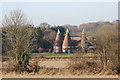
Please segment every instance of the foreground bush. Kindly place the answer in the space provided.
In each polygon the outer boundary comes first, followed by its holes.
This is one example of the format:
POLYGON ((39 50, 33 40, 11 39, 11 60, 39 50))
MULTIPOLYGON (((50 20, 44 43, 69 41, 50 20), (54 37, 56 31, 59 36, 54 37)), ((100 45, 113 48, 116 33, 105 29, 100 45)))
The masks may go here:
MULTIPOLYGON (((99 56, 90 58, 91 57, 87 58, 86 59, 86 55, 85 57, 81 57, 81 55, 85 55, 81 53, 77 53, 75 54, 74 55, 70 63, 68 68, 71 73, 76 74, 80 74, 78 75, 83 74, 88 74, 86 75, 94 74, 98 74, 103 75, 104 74, 109 75, 113 75, 118 74, 118 69, 119 69, 117 65, 115 65, 114 64, 116 64, 114 60, 114 63, 113 65, 113 62, 110 60, 108 60, 108 65, 107 63, 108 66, 104 73, 100 73, 103 71, 103 65, 100 59, 101 59, 99 56)), ((89 54, 88 52, 87 56, 89 54)))

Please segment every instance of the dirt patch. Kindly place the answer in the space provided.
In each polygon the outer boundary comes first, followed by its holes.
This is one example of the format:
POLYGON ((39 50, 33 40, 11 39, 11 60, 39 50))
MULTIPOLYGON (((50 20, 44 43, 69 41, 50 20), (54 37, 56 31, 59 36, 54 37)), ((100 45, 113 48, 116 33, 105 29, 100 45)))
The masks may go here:
POLYGON ((60 68, 65 68, 69 65, 67 64, 70 63, 70 61, 52 61, 54 60, 50 61, 49 60, 47 61, 40 61, 39 64, 41 67, 47 67, 60 68))

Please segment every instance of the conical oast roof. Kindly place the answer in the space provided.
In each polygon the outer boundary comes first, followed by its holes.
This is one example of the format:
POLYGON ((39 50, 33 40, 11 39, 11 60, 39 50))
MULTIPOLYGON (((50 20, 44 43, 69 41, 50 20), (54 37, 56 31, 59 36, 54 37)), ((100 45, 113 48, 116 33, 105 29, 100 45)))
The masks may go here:
POLYGON ((62 46, 66 48, 68 48, 72 46, 72 42, 70 37, 69 30, 67 28, 66 33, 64 38, 63 45, 62 46))
POLYGON ((87 46, 87 40, 85 32, 85 30, 83 28, 81 39, 81 47, 84 48, 82 47, 86 48, 87 46))
POLYGON ((82 40, 86 41, 87 40, 86 36, 85 29, 83 29, 81 39, 82 40))
POLYGON ((55 41, 54 46, 61 46, 62 44, 62 39, 63 41, 62 36, 60 33, 59 28, 58 30, 55 41))
POLYGON ((82 34, 85 34, 85 29, 83 29, 82 34))

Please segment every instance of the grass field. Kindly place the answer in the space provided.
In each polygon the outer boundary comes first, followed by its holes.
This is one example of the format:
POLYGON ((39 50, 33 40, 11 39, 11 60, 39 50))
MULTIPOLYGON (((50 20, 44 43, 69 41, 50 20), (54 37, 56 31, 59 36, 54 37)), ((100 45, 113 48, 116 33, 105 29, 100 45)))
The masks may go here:
POLYGON ((32 53, 33 56, 36 56, 41 55, 47 57, 72 57, 74 55, 72 54, 63 54, 51 53, 32 53))
MULTIPOLYGON (((68 53, 64 54, 66 53, 61 54, 55 53, 32 53, 31 57, 32 56, 35 57, 36 56, 40 56, 41 55, 45 57, 71 57, 75 56, 74 52, 73 54, 66 54, 68 53)), ((91 53, 86 53, 88 54, 80 54, 79 57, 96 57, 98 56, 93 53, 89 54, 91 53)), ((78 54, 77 55, 78 57, 78 54)))

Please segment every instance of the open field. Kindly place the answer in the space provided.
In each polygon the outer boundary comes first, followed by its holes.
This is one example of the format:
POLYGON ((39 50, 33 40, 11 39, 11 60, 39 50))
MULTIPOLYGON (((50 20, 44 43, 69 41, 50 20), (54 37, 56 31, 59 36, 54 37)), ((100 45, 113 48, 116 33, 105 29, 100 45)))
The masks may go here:
POLYGON ((66 74, 68 75, 42 75, 31 73, 33 74, 23 74, 25 73, 21 74, 16 74, 11 72, 11 73, 6 74, 8 75, 3 75, 2 78, 119 78, 119 76, 117 75, 79 75, 81 76, 66 74))
MULTIPOLYGON (((62 57, 64 57, 69 58, 75 56, 74 54, 76 53, 72 54, 71 52, 71 54, 61 53, 62 54, 54 53, 32 53, 31 55, 32 57, 41 56, 48 57, 46 58, 53 57, 59 57, 57 58, 62 57)), ((88 54, 80 54, 79 57, 96 57, 99 56, 93 53, 88 53, 90 54, 86 53, 88 54)))
POLYGON ((32 53, 32 56, 40 56, 41 55, 45 57, 72 57, 74 55, 72 54, 61 54, 49 53, 32 53))
POLYGON ((69 65, 70 61, 65 61, 61 60, 57 61, 59 60, 55 61, 56 60, 51 61, 53 60, 49 61, 51 60, 47 60, 45 61, 40 61, 39 64, 41 67, 45 67, 56 68, 65 68, 69 65))
MULTIPOLYGON (((13 72, 5 73, 7 72, 3 73, 2 77, 5 78, 118 78, 118 75, 117 74, 113 75, 112 74, 110 75, 105 74, 101 75, 96 74, 82 73, 82 75, 79 71, 78 74, 76 71, 76 74, 70 72, 68 68, 69 64, 72 63, 72 57, 76 55, 72 54, 61 54, 45 53, 33 53, 31 56, 32 59, 30 60, 34 62, 34 59, 36 59, 36 57, 40 55, 41 57, 41 55, 44 56, 43 58, 38 61, 38 65, 40 66, 40 71, 37 73, 31 72, 33 73, 27 73, 17 74, 13 72)), ((80 54, 81 61, 82 60, 84 60, 89 62, 92 61, 90 62, 95 62, 99 63, 99 59, 97 58, 93 58, 99 55, 93 54, 80 54)), ((4 61, 3 64, 5 67, 8 65, 9 61, 7 60, 8 61, 4 61)))
POLYGON ((76 75, 71 74, 70 72, 66 70, 66 67, 69 65, 70 61, 68 60, 63 61, 65 60, 45 60, 43 61, 39 61, 39 63, 40 67, 44 67, 49 69, 50 68, 55 68, 51 70, 50 71, 45 69, 40 69, 40 72, 36 73, 28 73, 30 74, 27 73, 17 74, 13 72, 7 73, 3 73, 2 76, 4 78, 118 78, 118 75, 96 75, 98 74, 92 75, 94 74, 90 75, 86 74, 76 75), (54 70, 54 69, 58 69, 59 70, 54 70), (61 71, 62 68, 63 71, 61 71), (65 72, 64 70, 65 68, 65 72))
POLYGON ((104 75, 103 76, 95 75, 88 76, 88 75, 74 76, 68 75, 70 76, 57 75, 52 76, 54 75, 50 76, 52 75, 11 75, 7 74, 9 75, 3 76, 3 78, 118 78, 118 75, 114 76, 104 75))

